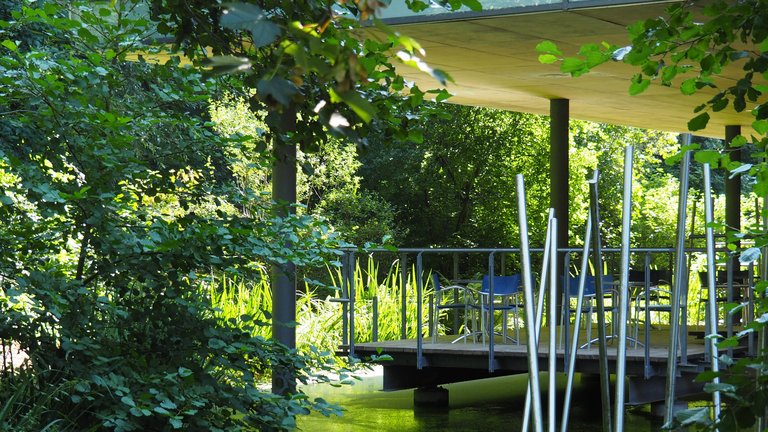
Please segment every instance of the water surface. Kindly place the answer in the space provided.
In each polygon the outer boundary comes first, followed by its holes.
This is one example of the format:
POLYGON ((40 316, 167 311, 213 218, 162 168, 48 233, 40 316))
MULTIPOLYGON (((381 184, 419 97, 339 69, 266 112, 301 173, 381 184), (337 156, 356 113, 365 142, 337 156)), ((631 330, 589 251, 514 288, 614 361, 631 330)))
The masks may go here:
MULTIPOLYGON (((413 390, 382 392, 382 377, 380 373, 367 377, 351 386, 333 387, 323 383, 303 388, 312 397, 321 397, 347 409, 342 417, 326 417, 314 414, 299 419, 299 427, 306 431, 394 431, 398 432, 435 431, 521 431, 527 374, 444 385, 449 391, 449 409, 413 409, 413 390)), ((587 431, 594 432, 601 429, 601 412, 598 382, 581 382, 577 377, 568 430, 574 432, 587 431)), ((646 406, 627 410, 625 432, 644 432, 661 430, 661 420, 650 416, 646 406)), ((563 376, 558 376, 558 401, 562 401, 562 390, 565 381, 563 376)), ((547 382, 544 377, 541 382, 542 388, 546 388, 547 382)), ((561 414, 557 413, 558 431, 561 414)), ((546 394, 542 401, 546 410, 546 394)))

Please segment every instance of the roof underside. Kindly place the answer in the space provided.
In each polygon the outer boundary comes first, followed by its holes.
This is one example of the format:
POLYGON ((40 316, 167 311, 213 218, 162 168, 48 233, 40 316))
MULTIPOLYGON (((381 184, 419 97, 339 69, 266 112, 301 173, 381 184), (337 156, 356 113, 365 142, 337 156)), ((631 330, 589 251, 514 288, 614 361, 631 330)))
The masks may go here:
MULTIPOLYGON (((535 47, 542 40, 553 40, 566 55, 574 55, 581 44, 606 42, 619 46, 629 45, 626 27, 633 22, 650 17, 663 16, 667 3, 656 2, 652 4, 577 9, 490 16, 451 16, 450 21, 440 21, 433 18, 413 17, 414 22, 394 24, 395 29, 416 39, 426 49, 426 59, 430 66, 448 72, 456 82, 448 85, 448 90, 454 94, 453 103, 549 115, 549 99, 569 99, 572 118, 675 132, 687 132, 687 122, 695 115, 692 109, 716 93, 712 91, 693 96, 685 96, 676 88, 664 87, 655 82, 642 94, 635 96, 628 95, 629 79, 636 71, 634 67, 618 62, 601 65, 589 74, 576 78, 559 72, 559 65, 540 65, 535 47)), ((722 138, 726 125, 750 125, 752 118, 748 111, 740 113, 728 109, 712 114, 708 127, 696 134, 722 138)), ((416 70, 405 69, 400 72, 424 88, 436 87, 433 79, 416 70)), ((741 71, 737 66, 725 71, 723 81, 735 81, 741 71)), ((744 134, 752 132, 745 126, 744 134)))

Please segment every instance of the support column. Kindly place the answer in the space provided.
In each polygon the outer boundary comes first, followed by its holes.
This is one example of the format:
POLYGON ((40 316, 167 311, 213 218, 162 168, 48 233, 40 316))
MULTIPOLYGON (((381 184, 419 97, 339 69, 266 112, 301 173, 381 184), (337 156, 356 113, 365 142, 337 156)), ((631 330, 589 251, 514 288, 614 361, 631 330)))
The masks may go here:
MULTIPOLYGON (((740 206, 741 184, 741 178, 739 175, 729 180, 729 173, 725 172, 726 218, 726 224, 736 230, 740 230, 740 224, 741 210, 740 206)), ((725 145, 732 161, 741 161, 741 149, 737 147, 731 147, 731 142, 736 136, 741 134, 741 126, 737 125, 727 125, 725 128, 725 145)))
MULTIPOLYGON (((295 330, 296 314, 296 300, 295 267, 291 262, 283 264, 273 264, 271 271, 272 295, 272 328, 273 338, 290 348, 296 348, 296 334, 295 330)), ((277 217, 285 217, 295 212, 296 194, 297 168, 296 158, 297 148, 295 142, 285 142, 279 138, 273 141, 272 196, 275 203, 274 212, 277 217)), ((272 371, 272 392, 281 395, 296 393, 296 377, 294 368, 275 366, 272 371)), ((282 115, 281 132, 287 132, 294 131, 296 127, 296 115, 294 110, 287 109, 282 115)), ((285 246, 290 247, 290 243, 285 246)))
MULTIPOLYGON (((550 104, 550 204, 558 221, 556 237, 558 248, 564 248, 569 246, 568 232, 569 228, 569 99, 551 99, 550 104)), ((564 254, 557 254, 557 265, 558 273, 563 268, 564 254)), ((548 322, 559 324, 559 320, 555 317, 549 317, 548 322)), ((558 285, 558 292, 562 292, 563 287, 558 285)), ((557 310, 561 310, 561 305, 557 304, 557 310)), ((559 279, 556 284, 561 285, 559 279)))

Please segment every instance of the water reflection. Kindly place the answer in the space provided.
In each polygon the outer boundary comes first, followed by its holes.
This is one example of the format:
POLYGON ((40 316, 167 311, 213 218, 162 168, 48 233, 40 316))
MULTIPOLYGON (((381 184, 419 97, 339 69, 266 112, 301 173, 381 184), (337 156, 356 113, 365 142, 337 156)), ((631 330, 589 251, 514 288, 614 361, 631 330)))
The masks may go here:
MULTIPOLYGON (((402 432, 419 431, 516 431, 521 429, 527 376, 521 375, 445 385, 449 392, 450 409, 413 409, 413 390, 382 392, 382 376, 378 374, 364 378, 354 385, 338 388, 323 384, 310 386, 303 389, 312 397, 319 397, 340 404, 347 410, 343 417, 325 417, 315 414, 299 419, 299 427, 306 431, 369 431, 373 430, 402 432)), ((594 381, 581 383, 577 376, 569 430, 574 432, 599 430, 601 423, 599 384, 594 381)), ((647 408, 631 409, 625 417, 626 421, 625 432, 659 431, 661 427, 661 420, 650 416, 647 408)), ((561 374, 558 378, 558 401, 562 400, 562 390, 565 380, 561 374)), ((541 387, 546 388, 546 380, 543 376, 541 387)), ((546 395, 543 401, 546 410, 546 395)))

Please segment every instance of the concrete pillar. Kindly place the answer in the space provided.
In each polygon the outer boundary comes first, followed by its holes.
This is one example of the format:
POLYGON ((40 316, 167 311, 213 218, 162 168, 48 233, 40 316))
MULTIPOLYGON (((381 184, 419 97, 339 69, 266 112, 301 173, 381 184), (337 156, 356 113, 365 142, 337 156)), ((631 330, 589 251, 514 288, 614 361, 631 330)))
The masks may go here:
MULTIPOLYGON (((569 99, 552 99, 550 103, 550 205, 554 210, 555 216, 558 220, 557 227, 557 244, 559 248, 568 247, 569 243, 568 235, 569 225, 569 99)), ((564 258, 564 254, 558 254, 557 263, 557 269, 558 273, 562 272, 564 258)), ((555 317, 549 317, 548 322, 560 324, 560 320, 555 317)), ((563 287, 558 285, 558 292, 562 292, 563 287)), ((557 304, 557 310, 561 310, 561 305, 557 304)), ((557 284, 562 285, 558 279, 557 284)), ((558 303, 562 302, 558 298, 558 303)))
MULTIPOLYGON (((273 338, 290 348, 295 348, 296 344, 295 322, 296 318, 296 299, 295 266, 291 263, 284 264, 273 264, 271 271, 272 295, 272 326, 273 338)), ((277 138, 273 144, 272 189, 273 199, 276 203, 274 210, 275 215, 281 217, 287 216, 295 212, 296 194, 297 168, 296 158, 297 148, 294 142, 282 142, 277 138)), ((276 394, 291 394, 296 392, 296 379, 295 370, 289 367, 274 367, 272 371, 272 392, 276 394)), ((288 109, 282 114, 282 123, 281 128, 283 132, 295 131, 296 125, 296 115, 294 110, 288 109)))

